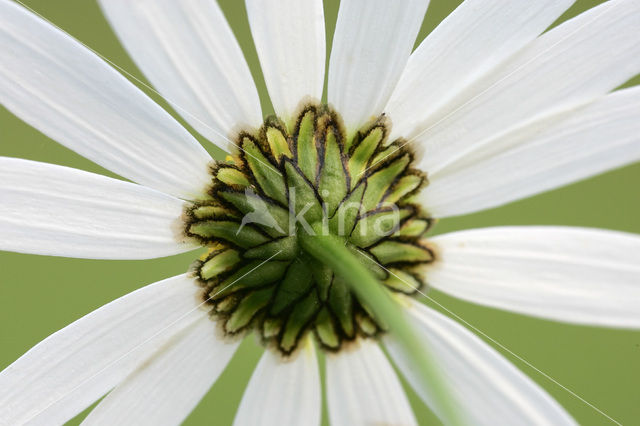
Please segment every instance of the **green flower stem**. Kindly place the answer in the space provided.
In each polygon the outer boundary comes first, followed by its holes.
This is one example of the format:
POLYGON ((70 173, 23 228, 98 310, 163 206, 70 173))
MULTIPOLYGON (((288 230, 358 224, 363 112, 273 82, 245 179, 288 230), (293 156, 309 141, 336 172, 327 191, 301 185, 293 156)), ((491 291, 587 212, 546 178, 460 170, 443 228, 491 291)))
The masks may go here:
POLYGON ((381 319, 404 347, 406 352, 417 369, 420 380, 429 388, 433 390, 433 396, 439 400, 440 406, 444 408, 445 424, 459 425, 451 399, 447 397, 448 393, 444 382, 421 338, 417 334, 399 305, 390 296, 384 288, 358 258, 346 248, 345 241, 337 236, 323 234, 320 227, 314 227, 317 235, 310 235, 305 232, 298 232, 299 242, 304 250, 333 269, 338 274, 342 276, 361 300, 365 301, 372 310, 375 316, 381 319))

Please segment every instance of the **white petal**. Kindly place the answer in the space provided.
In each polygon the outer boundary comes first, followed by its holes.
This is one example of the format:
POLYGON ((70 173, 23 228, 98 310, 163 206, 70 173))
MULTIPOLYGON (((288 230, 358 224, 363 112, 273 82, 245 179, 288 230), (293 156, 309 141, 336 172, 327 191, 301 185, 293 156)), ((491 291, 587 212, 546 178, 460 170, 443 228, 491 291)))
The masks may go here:
POLYGON ((141 259, 168 256, 197 248, 197 243, 186 241, 180 234, 180 219, 186 202, 142 186, 71 168, 15 158, 0 157, 0 231, 0 249, 18 252, 84 258, 141 259))
POLYGON ((473 146, 462 156, 429 177, 430 184, 420 195, 420 200, 434 217, 444 217, 468 213, 497 206, 604 172, 640 160, 640 86, 618 91, 584 107, 538 119, 520 128, 473 146))
POLYGON ((343 117, 348 133, 352 133, 372 118, 380 114, 387 102, 406 64, 414 44, 428 5, 428 0, 407 0, 402 2, 383 0, 341 0, 331 54, 328 83, 328 100, 343 117))
POLYGON ((514 0, 506 2, 502 0, 467 0, 452 12, 420 45, 412 54, 385 111, 393 122, 391 140, 401 136, 410 139, 426 128, 423 123, 439 108, 481 77, 491 72, 514 53, 536 37, 570 6, 575 0, 514 0))
POLYGON ((321 0, 246 0, 247 11, 252 33, 271 100, 276 113, 287 121, 291 119, 303 98, 321 99, 323 90, 326 52, 325 29, 323 5, 321 0))
POLYGON ((60 143, 112 171, 136 182, 179 197, 191 198, 202 193, 209 180, 208 167, 211 158, 192 136, 167 113, 126 79, 93 53, 74 39, 26 10, 13 1, 0 0, 0 102, 20 118, 60 143))
POLYGON ((10 424, 61 424, 73 417, 114 387, 146 359, 169 341, 171 337, 200 318, 207 317, 207 312, 197 307, 200 302, 198 296, 203 290, 192 280, 184 274, 149 285, 116 300, 94 311, 45 339, 0 373, 0 418, 10 424))
POLYGON ((269 350, 265 351, 251 378, 242 400, 234 421, 234 425, 257 425, 292 426, 303 424, 312 426, 320 424, 321 414, 321 387, 315 351, 312 340, 306 337, 300 351, 289 360, 283 360, 280 355, 269 350))
MULTIPOLYGON (((445 316, 415 301, 407 299, 411 316, 415 318, 418 331, 424 338, 435 361, 441 368, 443 379, 446 384, 463 424, 476 425, 574 425, 574 421, 566 411, 542 389, 497 352, 468 330, 445 316)), ((443 412, 443 408, 436 405, 430 389, 416 379, 413 367, 400 346, 391 333, 384 340, 393 359, 407 380, 425 402, 438 414, 443 412)))
POLYGON ((533 121, 582 106, 604 95, 640 72, 640 44, 637 37, 640 32, 640 2, 633 0, 615 0, 604 3, 553 29, 532 42, 485 77, 479 80, 429 118, 426 129, 412 146, 425 152, 420 168, 434 175, 470 150, 497 136, 529 124, 533 121))
POLYGON ((400 425, 418 425, 396 374, 378 344, 370 340, 363 339, 358 345, 336 354, 327 354, 326 358, 327 366, 327 393, 330 422, 332 426, 371 425, 385 424, 400 425))
POLYGON ((619 232, 578 228, 533 226, 529 227, 500 227, 463 231, 437 236, 430 240, 435 246, 440 259, 426 270, 426 278, 429 285, 444 292, 472 302, 544 318, 582 324, 605 326, 640 328, 640 236, 619 232))
POLYGON ((170 426, 179 424, 184 420, 210 388, 224 369, 237 348, 239 342, 224 342, 216 337, 216 330, 213 322, 208 317, 203 317, 176 336, 107 395, 88 416, 82 424, 94 425, 147 424, 157 426, 165 425, 170 426))
POLYGON ((259 97, 249 69, 241 50, 226 20, 216 1, 188 0, 100 0, 101 7, 120 40, 136 63, 156 88, 197 131, 224 149, 231 151, 234 145, 230 138, 235 130, 244 126, 256 127, 262 123, 259 97))

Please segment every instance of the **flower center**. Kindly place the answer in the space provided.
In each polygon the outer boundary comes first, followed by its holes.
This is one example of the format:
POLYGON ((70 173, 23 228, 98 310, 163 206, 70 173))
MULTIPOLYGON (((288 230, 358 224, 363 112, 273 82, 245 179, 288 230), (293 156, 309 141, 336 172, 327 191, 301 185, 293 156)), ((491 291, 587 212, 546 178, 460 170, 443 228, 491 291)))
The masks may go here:
POLYGON ((339 350, 345 341, 379 335, 386 328, 351 291, 346 283, 327 266, 312 257, 298 245, 299 233, 328 232, 343 238, 347 246, 390 291, 414 294, 423 284, 417 272, 419 266, 433 261, 433 252, 420 241, 432 222, 421 213, 412 198, 426 182, 426 176, 411 167, 413 156, 403 145, 403 140, 387 141, 389 124, 383 115, 348 140, 338 113, 325 106, 309 105, 300 113, 291 132, 277 117, 269 117, 257 134, 241 132, 236 143, 240 149, 239 156, 212 168, 213 184, 209 191, 210 199, 197 201, 188 213, 185 228, 188 235, 197 238, 210 249, 207 255, 195 263, 194 269, 205 290, 205 297, 226 333, 233 335, 249 329, 256 329, 265 343, 276 347, 285 354, 292 353, 304 333, 313 331, 321 346, 330 350, 339 350))

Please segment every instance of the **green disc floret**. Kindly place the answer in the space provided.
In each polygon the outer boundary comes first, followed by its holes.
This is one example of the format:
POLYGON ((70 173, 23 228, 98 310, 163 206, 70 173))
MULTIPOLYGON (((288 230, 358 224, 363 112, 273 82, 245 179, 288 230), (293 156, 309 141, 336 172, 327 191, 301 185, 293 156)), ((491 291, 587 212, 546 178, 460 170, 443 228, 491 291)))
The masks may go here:
POLYGON ((339 114, 325 106, 309 105, 300 112, 291 132, 277 117, 268 117, 258 133, 242 132, 237 139, 239 153, 234 159, 216 165, 212 170, 213 183, 209 191, 210 199, 198 201, 189 209, 184 231, 210 248, 209 253, 194 264, 194 269, 205 290, 205 298, 227 334, 235 334, 251 329, 257 330, 264 342, 287 354, 294 351, 303 333, 312 331, 323 348, 336 351, 348 340, 378 336, 386 327, 352 291, 339 275, 305 250, 300 243, 300 235, 311 236, 318 232, 336 236, 389 291, 413 295, 424 285, 418 274, 420 266, 433 261, 433 253, 422 239, 432 222, 411 199, 426 183, 426 177, 411 166, 414 155, 403 146, 403 140, 387 141, 389 126, 385 117, 381 116, 347 140, 339 114))

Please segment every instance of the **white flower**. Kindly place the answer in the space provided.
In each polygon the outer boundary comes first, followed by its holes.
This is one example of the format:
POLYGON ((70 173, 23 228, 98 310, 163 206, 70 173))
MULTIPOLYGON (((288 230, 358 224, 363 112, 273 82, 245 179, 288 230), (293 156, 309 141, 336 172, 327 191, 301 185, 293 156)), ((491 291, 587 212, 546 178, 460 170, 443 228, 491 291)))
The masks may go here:
MULTIPOLYGON (((573 2, 569 0, 510 1, 466 0, 411 53, 428 1, 342 0, 329 64, 328 101, 342 116, 349 137, 382 112, 394 123, 389 141, 403 136, 422 156, 414 165, 428 174, 429 183, 418 199, 432 217, 448 217, 497 206, 640 160, 640 88, 612 91, 640 71, 640 3, 635 0, 611 0, 542 34, 573 2)), ((100 259, 142 259, 172 255, 199 247, 196 241, 184 236, 183 211, 203 197, 211 179, 209 154, 172 117, 86 47, 10 0, 0 0, 0 100, 11 112, 60 143, 135 184, 64 167, 13 158, 0 158, 0 249, 26 253, 100 259)), ((84 422, 88 424, 176 424, 184 419, 219 376, 239 342, 218 336, 192 276, 184 274, 151 284, 106 305, 45 339, 0 373, 0 424, 61 424, 106 395, 84 422)), ((587 325, 640 328, 640 238, 625 233, 562 227, 505 227, 463 231, 429 238, 437 259, 424 268, 428 285, 465 300, 538 317, 587 325)), ((224 149, 235 151, 231 137, 242 128, 257 128, 263 121, 258 95, 242 53, 216 2, 201 0, 100 0, 103 10, 130 54, 155 87, 198 132, 224 149)), ((403 297, 404 306, 430 348, 465 424, 574 424, 572 417, 537 385, 467 329, 418 302, 403 297)), ((276 115, 288 123, 295 119, 301 100, 322 98, 325 63, 323 4, 318 0, 247 1, 248 17, 276 115)), ((376 339, 362 338, 349 349, 326 354, 329 415, 332 424, 412 424, 416 422, 397 377, 376 339)), ((237 424, 318 424, 322 407, 314 341, 309 333, 300 340, 299 350, 286 360, 277 350, 266 350, 248 386, 235 420, 237 424)), ((379 339, 417 393, 440 416, 444 409, 426 386, 414 378, 410 361, 390 332, 379 339)))

